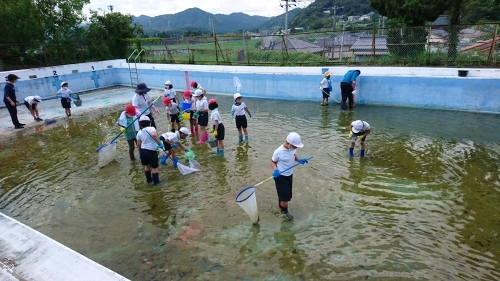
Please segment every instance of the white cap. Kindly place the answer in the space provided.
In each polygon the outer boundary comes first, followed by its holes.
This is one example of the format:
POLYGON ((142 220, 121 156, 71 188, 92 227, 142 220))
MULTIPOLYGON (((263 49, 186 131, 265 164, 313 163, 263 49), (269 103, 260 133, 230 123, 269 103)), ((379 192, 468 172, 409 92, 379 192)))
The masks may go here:
POLYGON ((181 127, 179 130, 179 132, 180 132, 186 135, 190 135, 190 131, 185 127, 181 127))
POLYGON ((243 96, 239 93, 235 93, 234 96, 234 100, 238 99, 239 98, 243 96))
POLYGON ((354 133, 358 133, 363 130, 364 126, 364 122, 361 120, 357 120, 351 123, 352 127, 352 132, 354 133))
POLYGON ((68 84, 68 82, 64 81, 61 83, 61 87, 63 87, 64 84, 68 84))
POLYGON ((302 148, 304 146, 301 142, 301 138, 299 134, 294 132, 290 132, 292 133, 289 133, 286 139, 287 142, 292 145, 298 148, 302 148))
POLYGON ((141 118, 140 116, 139 121, 150 121, 150 118, 149 117, 145 115, 141 115, 141 118))
POLYGON ((172 82, 169 80, 168 80, 163 84, 168 85, 172 85, 172 82))
POLYGON ((193 94, 193 96, 197 97, 202 95, 203 93, 204 92, 200 89, 196 89, 193 94))
POLYGON ((35 97, 34 95, 34 99, 38 101, 39 102, 43 101, 42 100, 40 96, 36 95, 35 97))

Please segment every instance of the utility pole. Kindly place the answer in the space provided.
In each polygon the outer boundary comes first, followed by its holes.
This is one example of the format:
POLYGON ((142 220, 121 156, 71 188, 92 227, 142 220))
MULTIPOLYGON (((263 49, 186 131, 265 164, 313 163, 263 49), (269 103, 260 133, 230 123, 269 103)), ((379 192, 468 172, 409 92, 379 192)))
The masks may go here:
POLYGON ((280 7, 285 7, 285 36, 288 32, 288 7, 291 6, 296 6, 296 4, 289 4, 289 2, 293 2, 294 3, 298 2, 298 0, 280 0, 286 4, 280 4, 280 7))
POLYGON ((110 5, 106 7, 111 11, 109 12, 113 13, 113 5, 110 5))

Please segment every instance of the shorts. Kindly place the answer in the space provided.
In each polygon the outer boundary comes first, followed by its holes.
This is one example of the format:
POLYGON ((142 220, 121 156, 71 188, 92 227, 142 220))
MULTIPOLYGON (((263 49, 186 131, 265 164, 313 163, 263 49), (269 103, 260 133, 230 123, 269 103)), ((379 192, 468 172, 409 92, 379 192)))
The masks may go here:
POLYGON ((173 122, 178 122, 176 123, 180 122, 179 117, 179 113, 175 114, 170 114, 170 121, 173 122))
POLYGON ((194 117, 194 112, 196 111, 191 110, 190 113, 190 120, 196 120, 194 117))
POLYGON ((274 179, 279 200, 280 201, 291 201, 292 197, 292 192, 293 174, 289 176, 285 176, 281 175, 279 177, 275 178, 274 179))
POLYGON ((329 88, 323 88, 322 90, 323 98, 329 98, 330 96, 330 92, 329 88))
POLYGON ((241 128, 246 129, 247 127, 247 120, 245 115, 236 115, 235 119, 236 127, 236 128, 240 129, 241 128))
MULTIPOLYGON (((217 135, 216 140, 224 140, 225 134, 225 128, 223 124, 221 123, 220 122, 217 128, 217 135)), ((215 125, 213 125, 213 129, 215 129, 215 125)))
POLYGON ((165 151, 168 151, 173 148, 168 142, 164 141, 163 142, 163 143, 165 151))
MULTIPOLYGON (((30 106, 32 106, 32 110, 36 110, 37 108, 37 103, 35 103, 30 106)), ((29 107, 29 103, 25 101, 24 100, 24 105, 29 109, 27 110, 31 109, 29 107)))
POLYGON ((148 165, 152 168, 159 168, 158 155, 157 151, 149 150, 145 149, 141 149, 140 157, 141 161, 141 164, 145 166, 148 165))
POLYGON ((199 115, 198 120, 198 124, 199 126, 203 126, 203 127, 208 125, 208 113, 206 112, 200 112, 199 115))
MULTIPOLYGON (((351 138, 351 142, 356 142, 358 140, 357 137, 362 135, 367 131, 361 131, 363 132, 353 133, 353 134, 351 138)), ((365 135, 361 140, 361 141, 365 141, 366 137, 365 135)))
POLYGON ((69 98, 63 98, 65 97, 61 98, 61 104, 63 108, 71 108, 71 98, 67 97, 69 98))

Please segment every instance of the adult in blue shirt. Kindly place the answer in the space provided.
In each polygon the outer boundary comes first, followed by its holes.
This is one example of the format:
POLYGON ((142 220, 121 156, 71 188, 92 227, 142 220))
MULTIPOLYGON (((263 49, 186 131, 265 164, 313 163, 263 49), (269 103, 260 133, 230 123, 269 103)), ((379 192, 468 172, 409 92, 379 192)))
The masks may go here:
POLYGON ((360 70, 349 70, 344 76, 340 84, 342 100, 341 101, 341 105, 340 105, 342 110, 346 110, 347 109, 347 105, 346 103, 348 99, 348 105, 350 110, 351 108, 352 110, 354 101, 353 100, 353 95, 352 93, 355 87, 356 83, 356 78, 361 74, 360 70))
POLYGON ((25 124, 20 123, 17 116, 17 106, 21 103, 17 100, 15 92, 14 84, 19 78, 19 77, 13 74, 9 74, 7 77, 8 82, 6 84, 4 90, 4 96, 3 101, 5 104, 8 110, 13 124, 16 130, 17 129, 23 129, 25 124))

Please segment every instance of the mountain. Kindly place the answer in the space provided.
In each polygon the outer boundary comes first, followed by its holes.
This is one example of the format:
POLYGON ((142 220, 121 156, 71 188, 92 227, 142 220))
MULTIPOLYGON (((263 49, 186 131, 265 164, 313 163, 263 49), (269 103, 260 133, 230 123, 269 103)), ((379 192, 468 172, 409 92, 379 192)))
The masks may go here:
POLYGON ((133 18, 134 22, 142 25, 145 32, 149 34, 159 33, 163 31, 170 33, 179 33, 181 34, 186 31, 195 31, 199 30, 203 33, 212 33, 212 26, 211 22, 213 21, 216 34, 235 32, 239 30, 253 30, 270 19, 262 16, 252 16, 242 13, 233 13, 229 15, 219 14, 212 14, 197 8, 191 8, 175 14, 168 14, 152 17, 143 15, 133 18))
MULTIPOLYGON (((285 17, 285 13, 281 14, 283 15, 276 16, 271 18, 267 21, 257 26, 257 29, 262 30, 273 30, 279 28, 284 29, 285 17)), ((288 19, 290 25, 291 20, 295 18, 302 10, 301 8, 296 8, 288 11, 288 19)))

